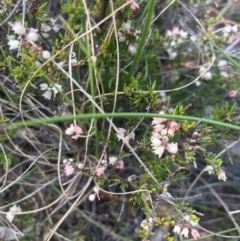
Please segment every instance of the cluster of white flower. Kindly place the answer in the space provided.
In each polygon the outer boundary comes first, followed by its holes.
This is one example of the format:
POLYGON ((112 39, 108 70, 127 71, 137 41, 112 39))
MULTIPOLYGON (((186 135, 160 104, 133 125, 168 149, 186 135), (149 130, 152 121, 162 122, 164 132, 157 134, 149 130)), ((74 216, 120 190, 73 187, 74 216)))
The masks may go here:
POLYGON ((138 45, 137 43, 133 41, 133 39, 138 40, 140 34, 140 30, 138 30, 138 31, 132 28, 131 27, 131 22, 129 19, 127 22, 123 22, 121 27, 118 31, 118 39, 119 43, 124 42, 126 42, 128 45, 128 53, 132 55, 135 55, 137 50, 138 45), (132 39, 131 40, 131 41, 128 40, 132 39))
POLYGON ((83 131, 81 127, 77 125, 71 124, 70 127, 65 130, 65 132, 67 135, 71 135, 73 137, 71 138, 77 140, 80 136, 81 138, 81 134, 83 134, 83 131))
POLYGON ((238 37, 239 39, 238 32, 238 26, 236 25, 229 25, 225 26, 222 30, 223 36, 225 37, 225 41, 228 43, 233 43, 235 39, 236 40, 238 37))
MULTIPOLYGON (((220 75, 226 79, 227 78, 230 76, 228 72, 226 71, 228 67, 228 62, 226 60, 222 59, 218 61, 217 65, 214 66, 218 69, 220 75)), ((207 62, 205 63, 201 66, 200 66, 199 70, 199 74, 203 76, 200 78, 207 80, 211 80, 213 76, 212 72, 209 70, 206 69, 208 68, 210 64, 211 63, 207 62)))
POLYGON ((46 50, 42 50, 41 43, 40 38, 39 40, 38 30, 33 28, 25 28, 20 22, 16 22, 14 23, 9 23, 9 24, 12 28, 13 32, 14 30, 15 35, 10 35, 6 38, 8 38, 8 43, 10 51, 11 50, 18 49, 22 46, 29 46, 33 52, 39 53, 39 51, 43 59, 48 59, 51 57, 51 53, 50 52, 46 50))
MULTIPOLYGON (((175 121, 169 120, 165 118, 153 118, 152 124, 153 126, 154 131, 152 133, 151 141, 151 145, 153 149, 154 154, 159 156, 160 159, 163 154, 165 149, 170 153, 175 155, 178 151, 178 144, 176 143, 169 143, 169 137, 167 136, 173 136, 175 132, 179 130, 179 126, 178 125, 175 121)), ((164 114, 164 112, 160 112, 159 114, 164 114)))
POLYGON ((189 232, 191 229, 191 233, 194 239, 198 239, 200 236, 199 232, 194 228, 193 227, 198 225, 198 223, 191 220, 191 219, 190 215, 186 215, 184 218, 184 220, 178 223, 174 226, 173 232, 180 235, 181 236, 188 238, 189 232))
POLYGON ((58 84, 54 84, 53 87, 51 84, 50 87, 47 83, 44 83, 40 84, 40 86, 41 90, 45 91, 46 90, 42 96, 46 99, 50 100, 52 98, 52 94, 54 94, 54 98, 55 98, 57 93, 60 91, 62 91, 62 86, 58 84))
POLYGON ((54 32, 58 32, 60 30, 60 26, 57 23, 57 19, 50 18, 50 22, 46 23, 41 23, 41 30, 42 34, 45 38, 49 38, 47 37, 51 36, 50 33, 53 29, 54 32))
POLYGON ((12 222, 14 218, 17 213, 21 213, 22 211, 20 207, 21 206, 17 206, 16 204, 12 206, 6 214, 6 219, 10 222, 12 222))
POLYGON ((228 67, 228 61, 223 59, 222 59, 218 62, 217 66, 220 72, 220 75, 226 79, 229 77, 229 73, 226 71, 228 67))
POLYGON ((65 164, 64 168, 64 172, 66 176, 67 176, 71 175, 74 171, 74 162, 72 158, 68 158, 70 159, 64 159, 63 162, 64 166, 65 164))
POLYGON ((107 159, 109 160, 105 159, 101 160, 101 165, 96 168, 94 173, 95 173, 96 176, 101 176, 104 172, 108 165, 111 165, 116 167, 114 168, 121 170, 125 169, 124 167, 124 163, 122 158, 121 157, 117 157, 111 156, 107 159))
POLYGON ((215 170, 213 166, 209 165, 207 165, 204 170, 204 171, 208 171, 209 175, 211 175, 213 173, 217 173, 219 181, 220 180, 226 181, 227 178, 224 170, 220 168, 220 170, 218 167, 218 170, 215 170))
POLYGON ((171 41, 167 43, 164 43, 164 46, 167 52, 168 52, 169 58, 170 59, 172 60, 176 58, 178 51, 178 49, 180 45, 184 40, 184 39, 188 38, 188 33, 184 31, 179 29, 179 27, 175 27, 171 30, 167 30, 166 34, 170 39, 171 41))
POLYGON ((201 66, 200 66, 199 70, 199 74, 202 75, 201 78, 207 80, 211 80, 212 78, 212 72, 210 70, 206 71, 210 64, 211 63, 206 62, 208 63, 206 63, 201 66))

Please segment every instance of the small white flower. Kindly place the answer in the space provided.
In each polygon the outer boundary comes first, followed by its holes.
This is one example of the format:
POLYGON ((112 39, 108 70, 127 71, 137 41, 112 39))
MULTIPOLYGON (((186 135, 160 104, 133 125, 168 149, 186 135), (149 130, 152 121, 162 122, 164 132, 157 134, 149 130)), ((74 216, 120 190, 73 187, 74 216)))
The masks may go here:
POLYGON ((159 158, 161 158, 164 152, 164 147, 162 146, 160 146, 156 148, 155 147, 153 152, 156 156, 157 154, 159 158))
POLYGON ((95 194, 91 194, 90 196, 89 194, 89 198, 88 196, 89 201, 94 201, 96 196, 95 194))
POLYGON ((223 28, 223 33, 230 33, 232 31, 232 27, 229 25, 227 25, 227 26, 223 28))
POLYGON ((188 238, 189 230, 186 226, 185 228, 182 229, 184 230, 182 230, 180 235, 185 237, 188 238))
POLYGON ((162 130, 161 133, 162 136, 166 136, 168 133, 168 129, 166 128, 162 130))
POLYGON ((79 169, 83 169, 84 167, 85 166, 81 163, 79 163, 78 166, 79 169))
POLYGON ((152 137, 151 140, 152 144, 151 142, 151 145, 153 149, 153 152, 156 156, 157 154, 159 158, 161 158, 164 152, 164 146, 162 145, 162 141, 156 138, 152 137))
POLYGON ((173 49, 167 49, 168 55, 169 55, 169 59, 172 60, 176 58, 177 56, 177 52, 172 50, 173 49))
POLYGON ((20 44, 21 43, 17 40, 9 40, 8 42, 9 48, 10 50, 19 48, 20 44))
POLYGON ((227 178, 225 172, 223 170, 220 170, 219 174, 218 172, 218 179, 221 180, 226 181, 227 178))
POLYGON ((169 55, 169 59, 175 59, 177 56, 177 52, 171 52, 169 55))
POLYGON ((47 88, 49 89, 42 95, 45 99, 50 100, 52 96, 52 93, 51 88, 47 88))
POLYGON ((129 44, 128 49, 128 53, 132 55, 135 55, 137 53, 137 49, 138 45, 136 43, 134 44, 129 44))
POLYGON ((121 31, 126 32, 128 32, 131 28, 130 21, 126 21, 128 22, 123 22, 121 27, 121 31))
POLYGON ((179 225, 175 225, 173 231, 174 232, 177 234, 180 234, 181 230, 181 227, 179 225))
POLYGON ((68 160, 66 159, 65 158, 62 162, 64 163, 62 164, 67 164, 68 160))
POLYGON ((151 138, 151 139, 152 144, 150 145, 154 147, 152 148, 156 148, 162 145, 162 144, 161 140, 160 140, 156 138, 151 138))
POLYGON ((223 67, 229 64, 228 63, 226 60, 220 60, 217 65, 219 67, 223 67))
POLYGON ((167 146, 167 148, 166 148, 168 151, 169 152, 172 154, 176 154, 178 151, 178 143, 168 143, 167 146))
POLYGON ((109 162, 111 165, 115 165, 115 163, 119 160, 117 159, 119 158, 110 156, 109 158, 109 162))
POLYGON ((211 165, 207 165, 204 170, 204 171, 208 171, 208 172, 210 176, 213 172, 213 167, 211 165))
POLYGON ((119 43, 124 42, 126 39, 126 37, 122 34, 123 33, 119 31, 118 34, 118 39, 119 43))
POLYGON ((220 74, 222 77, 227 78, 229 77, 229 74, 225 71, 221 71, 220 74))
POLYGON ((205 73, 202 77, 207 80, 211 80, 212 78, 212 73, 209 71, 205 73))
POLYGON ((205 66, 201 66, 199 69, 199 74, 202 75, 202 78, 208 80, 210 80, 212 77, 212 73, 209 71, 205 73, 204 72, 206 71, 206 67, 205 66))
POLYGON ((45 59, 47 59, 51 58, 51 53, 49 51, 45 50, 43 51, 42 52, 42 57, 45 59))
POLYGON ((10 222, 12 222, 14 218, 16 213, 20 213, 22 211, 20 207, 21 206, 16 206, 16 204, 12 207, 10 207, 10 208, 6 215, 6 219, 10 222))
POLYGON ((188 33, 182 30, 180 30, 180 37, 184 39, 188 37, 188 33))
POLYGON ((201 84, 201 83, 198 79, 195 83, 195 84, 198 88, 201 84))
POLYGON ((73 135, 75 132, 75 128, 73 124, 71 124, 70 127, 65 130, 65 133, 68 135, 73 135))
POLYGON ((30 31, 27 35, 27 41, 30 42, 34 42, 38 41, 38 34, 36 32, 38 31, 34 29, 30 29, 30 31))
POLYGON ((58 18, 55 19, 51 18, 50 19, 51 23, 54 24, 57 22, 58 18))
POLYGON ((58 84, 54 84, 53 88, 52 86, 52 90, 54 93, 54 98, 58 92, 61 91, 62 91, 62 86, 58 84))
POLYGON ((21 22, 16 22, 14 23, 9 23, 12 28, 12 30, 16 33, 14 34, 22 35, 26 33, 26 28, 25 30, 24 26, 22 26, 21 22))
POLYGON ((41 23, 41 31, 46 32, 48 32, 52 30, 52 28, 48 25, 45 23, 41 23))
POLYGON ((128 131, 126 129, 122 128, 118 128, 118 133, 117 131, 116 135, 119 141, 120 140, 124 140, 128 142, 131 138, 132 139, 134 140, 135 138, 135 134, 134 132, 128 133, 128 131))
POLYGON ((61 28, 57 25, 55 25, 51 28, 56 32, 58 32, 60 29, 61 28))
POLYGON ((47 90, 49 88, 48 85, 49 84, 43 83, 41 84, 40 85, 41 90, 47 90))

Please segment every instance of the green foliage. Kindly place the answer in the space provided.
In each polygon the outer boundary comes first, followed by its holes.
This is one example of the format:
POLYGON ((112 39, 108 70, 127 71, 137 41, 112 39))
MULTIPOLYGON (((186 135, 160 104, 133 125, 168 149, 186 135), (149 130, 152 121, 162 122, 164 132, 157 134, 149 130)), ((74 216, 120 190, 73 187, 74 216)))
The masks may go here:
MULTIPOLYGON (((164 1, 166 9, 158 16, 159 4, 154 0, 139 3, 140 11, 134 8, 134 2, 128 2, 129 6, 116 10, 128 1, 112 1, 108 0, 86 1, 63 0, 61 4, 57 1, 35 1, 26 6, 26 12, 17 9, 8 22, 1 27, 3 32, 0 59, 0 70, 4 80, 0 87, 1 109, 1 144, 0 161, 3 171, 11 170, 10 177, 13 182, 16 175, 21 176, 33 162, 35 167, 21 177, 21 182, 8 187, 5 202, 10 205, 16 201, 10 194, 18 193, 19 200, 24 200, 26 194, 32 196, 27 201, 27 209, 37 211, 43 207, 44 212, 38 222, 47 223, 49 235, 60 235, 73 240, 94 240, 92 230, 99 228, 98 235, 104 233, 106 239, 125 239, 118 235, 126 236, 129 220, 137 219, 140 237, 148 239, 153 235, 153 228, 169 227, 170 231, 165 236, 166 240, 173 241, 174 237, 171 231, 175 225, 192 228, 192 223, 198 223, 199 219, 184 193, 178 194, 176 190, 184 185, 191 186, 193 169, 202 175, 203 170, 225 182, 224 160, 215 149, 214 141, 220 138, 224 140, 236 139, 236 130, 211 125, 219 121, 239 126, 239 79, 238 72, 240 68, 237 58, 221 50, 236 39, 236 28, 231 20, 227 26, 219 14, 213 15, 211 11, 204 11, 207 5, 206 1, 191 1, 187 4, 196 4, 200 13, 196 18, 188 17, 191 21, 178 19, 186 9, 179 1, 164 1), (122 113, 120 118, 99 118, 95 116, 100 113, 122 113), (17 25, 24 20, 24 31, 19 35, 17 25), (107 210, 101 194, 109 194, 107 210), (95 198, 94 205, 90 205, 88 199, 90 193, 95 198), (164 216, 158 209, 163 206, 168 207, 164 216), (125 116, 125 112, 132 113, 140 113, 140 116, 125 116), (182 12, 179 16, 171 17, 175 10, 182 12), (211 124, 206 124, 204 118, 213 118, 211 124), (66 123, 65 115, 71 116, 72 120, 66 123), (145 113, 152 113, 155 118, 146 117, 145 113), (85 218, 95 227, 85 225, 85 218), (90 120, 82 119, 86 114, 90 114, 90 120), (203 120, 195 121, 189 117, 199 117, 203 120), (234 90, 236 95, 230 95, 228 90, 234 90), (211 112, 207 114, 207 107, 213 108, 211 112), (75 172, 68 174, 69 166, 75 172), (97 173, 97 168, 102 168, 102 173, 97 173), (57 230, 53 234, 53 223, 57 230), (34 125, 30 127, 29 121, 33 121, 34 125), (103 24, 98 23, 107 17, 103 24), (56 123, 54 117, 60 117, 56 123), (142 213, 136 218, 136 212, 142 213), (121 225, 115 225, 117 219, 121 225), (85 234, 79 236, 79 230, 85 234), (184 23, 184 27, 177 22, 184 23)), ((13 9, 13 1, 3 1, 1 7, 0 22, 4 21, 13 9)), ((23 215, 19 221, 30 226, 28 234, 20 240, 33 239, 35 230, 31 224, 32 216, 23 215)), ((134 232, 130 238, 137 240, 134 232)), ((191 189, 197 194, 197 189, 191 189)))

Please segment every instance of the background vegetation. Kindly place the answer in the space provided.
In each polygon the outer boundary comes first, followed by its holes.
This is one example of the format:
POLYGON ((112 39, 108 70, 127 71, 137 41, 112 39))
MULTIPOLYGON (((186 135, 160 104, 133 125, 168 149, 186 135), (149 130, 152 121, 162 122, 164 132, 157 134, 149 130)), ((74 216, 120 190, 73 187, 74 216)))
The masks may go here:
POLYGON ((152 0, 135 2, 131 0, 61 0, 36 0, 20 1, 3 0, 0 4, 0 149, 1 180, 0 199, 0 239, 5 240, 66 240, 77 241, 138 240, 228 240, 236 241, 240 239, 239 217, 239 181, 239 114, 239 62, 240 2, 235 0, 198 0, 184 1, 152 0))

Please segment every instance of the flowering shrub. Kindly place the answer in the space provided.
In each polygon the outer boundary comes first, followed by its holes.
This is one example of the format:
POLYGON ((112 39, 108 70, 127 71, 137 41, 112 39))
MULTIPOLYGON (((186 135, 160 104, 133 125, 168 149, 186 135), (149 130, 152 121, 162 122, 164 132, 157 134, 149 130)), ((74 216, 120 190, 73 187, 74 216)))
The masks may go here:
POLYGON ((237 212, 240 207, 223 205, 217 220, 228 217, 231 223, 208 226, 203 222, 215 218, 216 205, 228 203, 225 196, 220 197, 224 190, 232 190, 238 176, 229 171, 228 160, 235 168, 237 158, 232 155, 232 147, 238 144, 239 114, 238 56, 236 56, 239 33, 239 22, 227 19, 221 6, 212 7, 209 1, 195 1, 184 4, 180 1, 164 1, 160 4, 155 0, 143 1, 124 0, 116 1, 43 1, 13 3, 7 2, 0 3, 1 46, 0 63, 1 79, 1 122, 0 126, 2 178, 0 192, 4 200, 1 209, 0 237, 9 240, 8 234, 1 235, 1 228, 11 228, 13 234, 21 234, 22 240, 33 240, 38 234, 41 240, 66 239, 96 240, 100 237, 105 240, 154 240, 160 236, 169 241, 188 238, 198 239, 204 237, 205 232, 217 232, 234 228, 239 230, 231 212, 237 212), (35 222, 44 224, 36 231, 35 222), (213 194, 216 203, 210 206, 213 194), (206 192, 208 202, 204 202, 206 192))

